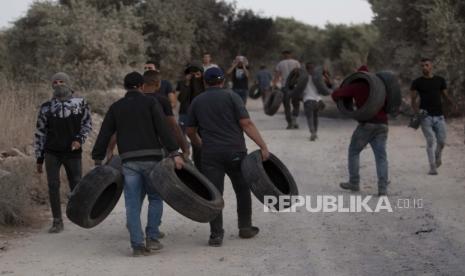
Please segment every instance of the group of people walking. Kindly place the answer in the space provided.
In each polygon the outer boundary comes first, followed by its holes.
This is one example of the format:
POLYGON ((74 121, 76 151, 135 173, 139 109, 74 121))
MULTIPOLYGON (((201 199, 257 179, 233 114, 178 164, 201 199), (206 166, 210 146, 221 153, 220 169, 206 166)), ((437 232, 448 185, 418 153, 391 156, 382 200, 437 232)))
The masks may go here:
MULTIPOLYGON (((150 183, 149 172, 162 158, 171 158, 177 169, 181 169, 191 155, 196 166, 223 194, 225 174, 230 178, 237 198, 238 234, 240 238, 251 238, 258 234, 259 228, 252 224, 251 194, 241 172, 241 162, 247 154, 244 133, 254 141, 261 150, 263 160, 267 160, 270 154, 266 144, 249 115, 246 105, 251 72, 247 58, 238 55, 226 72, 212 62, 210 54, 206 53, 203 58, 203 64, 190 63, 184 69, 184 77, 174 88, 169 81, 162 79, 159 64, 148 60, 144 66, 144 73, 132 72, 124 77, 125 96, 111 105, 104 119, 92 152, 96 167, 111 159, 116 145, 121 158, 127 223, 134 256, 148 255, 162 248, 160 240, 164 235, 159 229, 163 211, 163 202, 150 183), (144 236, 140 216, 142 203, 146 195, 148 199, 148 217, 144 236), (232 89, 226 88, 227 76, 232 80, 232 89), (178 121, 172 111, 179 103, 178 121)), ((70 77, 64 73, 57 73, 52 78, 53 97, 41 106, 38 117, 35 144, 38 172, 42 173, 45 162, 53 220, 49 233, 57 233, 64 230, 60 202, 60 182, 59 173, 61 166, 65 167, 71 191, 79 182, 82 174, 81 158, 83 145, 92 129, 91 111, 86 100, 73 94, 70 77)), ((441 154, 445 144, 445 123, 441 107, 441 96, 448 98, 445 80, 432 74, 432 61, 422 60, 423 76, 412 83, 412 106, 415 111, 424 110, 428 113, 421 126, 427 140, 427 150, 431 169, 429 174, 437 174, 437 169, 442 163, 441 154), (417 95, 421 105, 417 106, 417 95)), ((389 181, 386 148, 388 132, 388 116, 382 108, 372 119, 360 123, 352 136, 348 156, 349 181, 340 184, 341 188, 359 191, 359 154, 369 143, 374 151, 378 178, 379 196, 387 195, 389 181)), ((290 130, 298 128, 297 119, 302 101, 310 132, 310 141, 317 141, 318 113, 323 102, 311 78, 315 64, 308 62, 304 65, 309 77, 301 98, 284 97, 285 117, 290 130)), ((301 63, 293 58, 291 51, 283 51, 283 60, 276 65, 274 75, 262 65, 254 78, 264 98, 271 94, 272 87, 285 87, 286 79, 293 70, 301 67, 301 63)), ((336 101, 345 97, 353 98, 357 106, 363 105, 369 92, 368 83, 359 82, 333 91, 332 98, 336 101)), ((224 238, 223 219, 221 214, 210 222, 209 246, 221 246, 224 238)), ((331 76, 325 71, 323 76, 328 88, 332 86, 331 76)), ((359 71, 368 71, 367 66, 362 66, 359 71)))

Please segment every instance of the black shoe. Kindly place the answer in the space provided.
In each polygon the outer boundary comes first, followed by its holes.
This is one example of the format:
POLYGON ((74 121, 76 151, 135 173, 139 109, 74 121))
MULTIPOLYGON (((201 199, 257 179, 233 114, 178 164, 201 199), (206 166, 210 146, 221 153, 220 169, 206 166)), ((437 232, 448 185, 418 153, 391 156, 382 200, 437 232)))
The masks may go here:
POLYGON ((259 233, 259 228, 254 226, 250 226, 252 227, 242 228, 240 228, 239 231, 239 237, 245 239, 253 238, 255 236, 259 233))
POLYGON ((359 185, 355 184, 353 184, 346 182, 342 182, 344 183, 340 183, 340 186, 342 189, 354 191, 360 191, 360 189, 359 185))
POLYGON ((52 226, 49 230, 48 232, 51 233, 58 233, 62 232, 64 228, 63 221, 60 219, 54 219, 53 222, 52 226))
POLYGON ((209 246, 216 247, 221 247, 223 242, 223 235, 217 235, 211 234, 208 242, 209 246))
POLYGON ((311 134, 310 139, 310 141, 316 141, 317 137, 318 138, 316 134, 311 134))
POLYGON ((147 248, 145 247, 136 247, 138 248, 133 248, 133 252, 132 256, 134 257, 138 257, 147 256, 153 255, 153 252, 147 248))
POLYGON ((427 173, 430 175, 438 175, 438 173, 436 167, 432 166, 431 165, 430 171, 427 173))
POLYGON ((158 251, 162 249, 163 247, 163 245, 156 239, 146 239, 146 249, 150 250, 151 251, 158 251))
POLYGON ((286 128, 288 130, 293 129, 293 124, 289 123, 288 124, 286 128))
POLYGON ((378 191, 378 195, 379 197, 383 196, 387 196, 387 188, 385 187, 381 188, 379 188, 378 191))

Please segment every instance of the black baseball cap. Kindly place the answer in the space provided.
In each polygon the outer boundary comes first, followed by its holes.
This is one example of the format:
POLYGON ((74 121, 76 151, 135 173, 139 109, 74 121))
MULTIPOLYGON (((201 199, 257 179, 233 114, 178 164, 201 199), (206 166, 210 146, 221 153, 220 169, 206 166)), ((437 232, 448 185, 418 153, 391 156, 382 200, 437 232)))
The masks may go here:
POLYGON ((124 87, 127 89, 132 89, 137 88, 143 85, 144 84, 144 80, 143 76, 139 73, 134 71, 126 75, 124 79, 124 87))

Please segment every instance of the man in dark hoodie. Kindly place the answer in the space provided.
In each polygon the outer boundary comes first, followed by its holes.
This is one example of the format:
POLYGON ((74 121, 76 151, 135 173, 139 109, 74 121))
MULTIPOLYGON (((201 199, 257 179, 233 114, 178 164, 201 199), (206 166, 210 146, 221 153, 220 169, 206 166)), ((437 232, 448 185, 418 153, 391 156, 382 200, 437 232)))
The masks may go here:
POLYGON ((56 74, 52 78, 53 98, 41 105, 38 116, 35 137, 35 150, 37 161, 37 171, 39 174, 43 173, 43 164, 45 163, 49 192, 49 196, 53 219, 53 224, 49 231, 51 233, 58 233, 63 230, 63 226, 60 195, 60 169, 62 165, 65 168, 69 184, 70 190, 74 189, 81 179, 82 171, 81 161, 82 147, 86 139, 92 128, 91 113, 87 103, 83 98, 73 97, 73 92, 70 87, 70 77, 66 74, 61 72, 56 74))
MULTIPOLYGON (((352 136, 348 152, 348 168, 350 177, 348 182, 341 183, 339 187, 354 191, 359 191, 360 177, 359 173, 360 153, 369 143, 373 151, 375 157, 378 180, 378 192, 379 196, 387 196, 388 174, 388 164, 386 148, 388 133, 388 118, 383 106, 374 117, 367 121, 360 122, 352 136)), ((355 105, 359 108, 365 103, 369 95, 369 87, 367 82, 356 82, 336 90, 332 94, 332 99, 336 102, 341 98, 347 97, 355 99, 355 105)), ((361 66, 358 71, 368 72, 367 66, 361 66)))
POLYGON ((169 127, 159 102, 154 97, 145 97, 141 90, 144 83, 144 77, 136 72, 125 75, 124 85, 127 92, 125 97, 111 105, 105 117, 92 153, 92 157, 95 161, 96 165, 100 165, 105 157, 110 138, 116 133, 118 150, 123 163, 122 168, 124 179, 124 191, 126 210, 127 224, 134 256, 140 256, 149 255, 152 251, 159 250, 163 247, 159 241, 160 235, 159 229, 163 208, 162 200, 150 184, 149 174, 157 162, 163 158, 163 145, 169 153, 169 157, 173 159, 177 169, 181 169, 184 163, 178 151, 179 148, 169 127), (145 192, 148 196, 149 203, 145 245, 140 216, 143 196, 145 192))

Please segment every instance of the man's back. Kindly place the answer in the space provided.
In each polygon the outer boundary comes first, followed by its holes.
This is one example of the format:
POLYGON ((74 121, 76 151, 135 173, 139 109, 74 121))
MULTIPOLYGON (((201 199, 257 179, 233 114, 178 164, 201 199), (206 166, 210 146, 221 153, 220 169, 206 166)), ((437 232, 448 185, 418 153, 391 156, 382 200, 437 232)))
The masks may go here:
POLYGON ((256 78, 261 89, 266 89, 270 87, 272 78, 272 75, 270 71, 266 69, 262 69, 257 72, 256 78))
POLYGON ((279 71, 281 75, 281 81, 282 85, 284 85, 287 79, 287 78, 291 72, 293 70, 296 68, 300 68, 300 64, 297 60, 293 59, 284 59, 278 63, 276 67, 276 71, 279 71))
POLYGON ((246 151, 245 142, 242 130, 239 123, 239 119, 249 118, 248 113, 241 99, 238 95, 227 89, 213 88, 209 88, 195 99, 192 104, 189 114, 189 126, 198 127, 203 142, 202 149, 207 152, 214 151, 226 151, 231 150, 242 151, 246 151))
POLYGON ((144 96, 140 91, 132 91, 128 91, 124 98, 120 99, 111 106, 105 118, 98 138, 94 147, 93 156, 95 160, 103 160, 106 152, 106 147, 109 139, 116 131, 118 149, 123 159, 125 159, 125 153, 136 152, 143 150, 147 152, 141 155, 146 155, 148 150, 153 152, 148 155, 157 155, 156 152, 161 152, 162 144, 170 152, 179 149, 173 138, 160 105, 156 98, 144 96))

